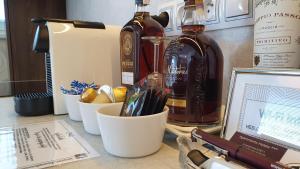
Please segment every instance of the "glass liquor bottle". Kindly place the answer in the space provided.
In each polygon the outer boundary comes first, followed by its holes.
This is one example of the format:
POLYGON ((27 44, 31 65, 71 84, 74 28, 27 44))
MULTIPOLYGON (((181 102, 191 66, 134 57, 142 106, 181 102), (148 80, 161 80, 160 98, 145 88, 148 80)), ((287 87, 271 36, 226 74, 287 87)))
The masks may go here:
MULTIPOLYGON (((137 82, 144 78, 149 74, 154 71, 153 68, 154 63, 153 56, 153 44, 149 41, 142 40, 141 38, 145 36, 157 36, 164 37, 164 31, 162 26, 150 16, 149 12, 146 12, 146 6, 149 5, 149 0, 135 0, 136 6, 136 11, 134 16, 122 29, 120 35, 120 47, 121 63, 121 67, 122 85, 128 86, 132 85, 137 82)), ((158 62, 158 72, 162 74, 163 68, 163 44, 160 44, 159 48, 160 54, 160 58, 158 62)))
POLYGON ((170 109, 169 117, 169 121, 175 123, 183 125, 208 125, 218 123, 220 119, 220 115, 222 100, 223 61, 223 55, 221 50, 216 42, 204 34, 205 26, 205 20, 204 9, 202 0, 185 0, 185 10, 182 22, 182 35, 175 40, 171 41, 166 49, 164 57, 164 76, 165 88, 170 91, 171 95, 167 102, 170 109))

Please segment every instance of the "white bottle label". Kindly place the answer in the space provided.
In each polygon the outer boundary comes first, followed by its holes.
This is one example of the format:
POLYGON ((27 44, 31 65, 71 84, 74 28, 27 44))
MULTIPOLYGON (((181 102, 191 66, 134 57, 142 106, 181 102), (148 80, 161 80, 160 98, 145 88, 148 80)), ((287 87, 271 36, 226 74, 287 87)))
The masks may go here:
POLYGON ((122 72, 122 84, 133 85, 134 85, 134 77, 133 72, 122 72))
POLYGON ((254 40, 254 61, 253 63, 254 67, 279 68, 300 68, 300 0, 256 0, 255 7, 255 17, 254 40))

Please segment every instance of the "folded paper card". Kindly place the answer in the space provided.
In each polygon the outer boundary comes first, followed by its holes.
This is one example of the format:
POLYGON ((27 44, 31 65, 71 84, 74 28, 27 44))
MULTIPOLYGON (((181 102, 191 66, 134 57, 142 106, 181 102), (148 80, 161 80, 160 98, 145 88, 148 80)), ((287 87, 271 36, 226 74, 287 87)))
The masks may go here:
POLYGON ((1 152, 0 161, 0 168, 24 168, 29 169, 33 168, 37 169, 41 168, 45 168, 57 165, 91 158, 99 156, 97 152, 83 139, 63 120, 56 120, 58 121, 53 121, 9 127, 0 128, 0 154, 1 152))

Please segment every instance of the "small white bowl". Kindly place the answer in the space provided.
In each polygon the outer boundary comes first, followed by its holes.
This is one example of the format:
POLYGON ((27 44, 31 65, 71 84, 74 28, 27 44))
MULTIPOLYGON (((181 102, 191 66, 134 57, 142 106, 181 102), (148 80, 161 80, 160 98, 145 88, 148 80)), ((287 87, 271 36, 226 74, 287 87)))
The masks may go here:
POLYGON ((65 103, 70 119, 76 121, 82 121, 82 119, 79 111, 78 102, 80 99, 80 95, 73 95, 63 94, 65 103))
POLYGON ((84 103, 80 101, 78 101, 80 112, 82 118, 83 124, 85 131, 91 134, 98 135, 100 135, 100 131, 98 125, 97 119, 96 112, 101 106, 101 104, 89 103, 84 103))
POLYGON ((109 105, 103 106, 98 110, 97 117, 98 122, 101 133, 104 146, 105 150, 111 154, 116 156, 123 157, 133 158, 134 157, 141 157, 152 154, 159 150, 161 146, 163 138, 169 110, 167 106, 162 113, 147 116, 129 117, 119 117, 122 106, 122 104, 116 104, 114 105, 109 105))

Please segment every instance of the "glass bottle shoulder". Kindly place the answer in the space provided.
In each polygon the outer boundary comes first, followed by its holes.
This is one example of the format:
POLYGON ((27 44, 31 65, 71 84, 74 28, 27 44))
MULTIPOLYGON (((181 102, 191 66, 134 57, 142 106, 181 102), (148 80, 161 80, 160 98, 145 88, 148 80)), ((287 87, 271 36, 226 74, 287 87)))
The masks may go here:
POLYGON ((202 51, 206 52, 209 48, 209 50, 213 50, 215 53, 215 54, 223 57, 222 51, 221 50, 219 46, 215 40, 209 36, 204 32, 192 33, 188 33, 182 32, 182 34, 174 41, 180 41, 178 42, 188 44, 190 45, 196 47, 200 46, 202 51))
POLYGON ((133 31, 137 31, 141 32, 141 36, 163 36, 163 31, 164 33, 163 27, 156 21, 149 16, 137 15, 136 15, 123 27, 122 31, 130 30, 133 31))
POLYGON ((182 33, 178 38, 178 40, 191 39, 197 42, 198 43, 205 45, 208 45, 212 43, 216 43, 215 41, 203 32, 198 32, 200 33, 182 33))

